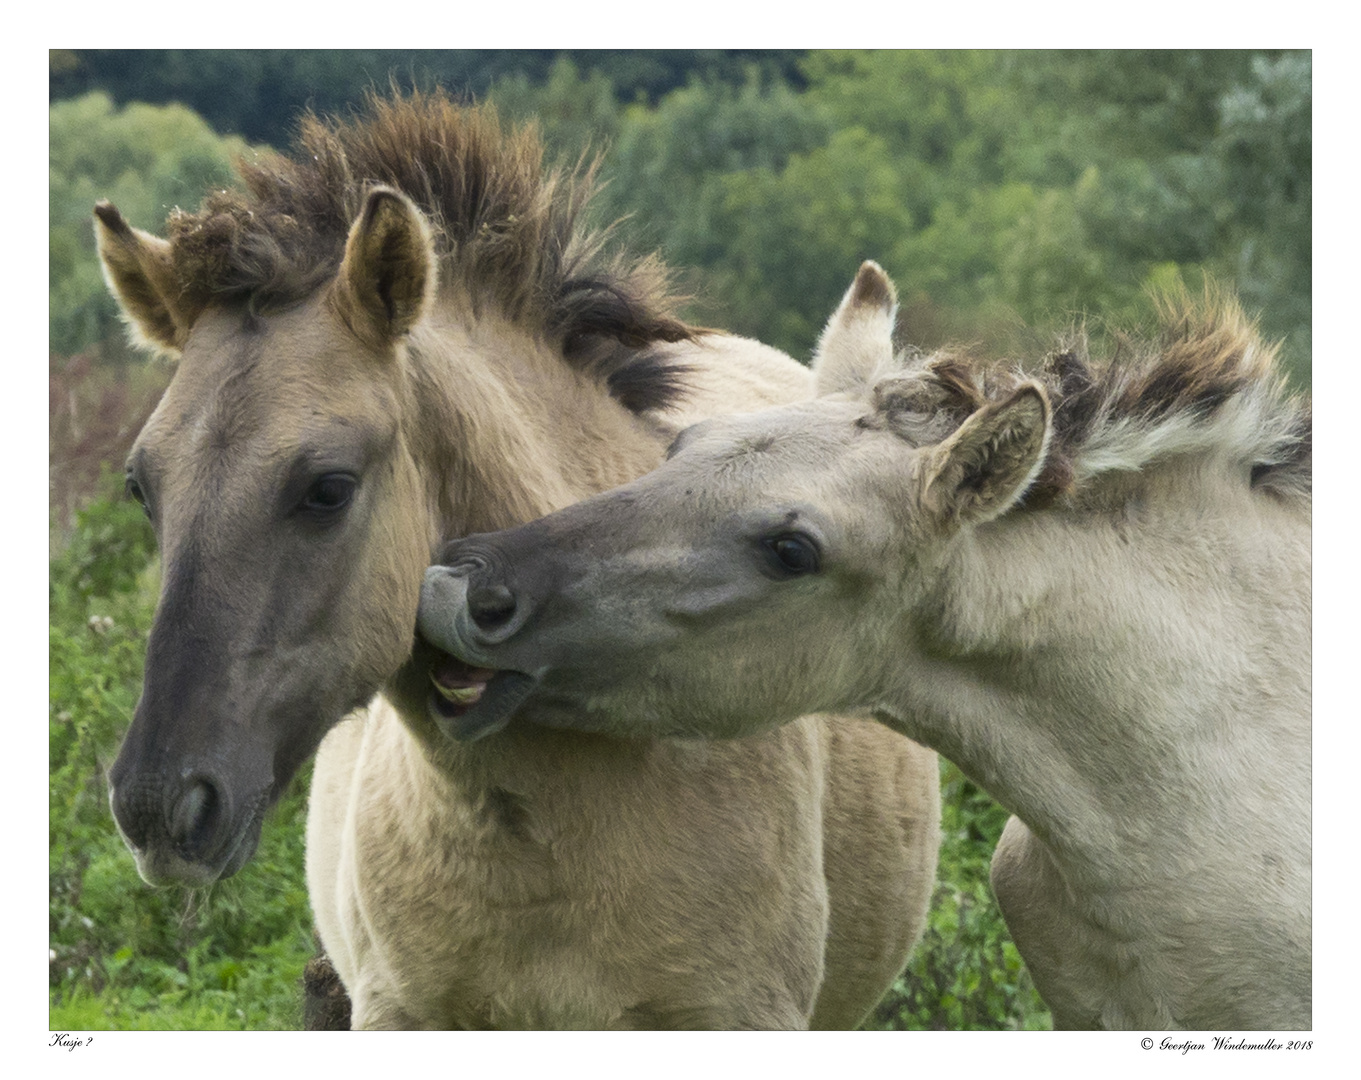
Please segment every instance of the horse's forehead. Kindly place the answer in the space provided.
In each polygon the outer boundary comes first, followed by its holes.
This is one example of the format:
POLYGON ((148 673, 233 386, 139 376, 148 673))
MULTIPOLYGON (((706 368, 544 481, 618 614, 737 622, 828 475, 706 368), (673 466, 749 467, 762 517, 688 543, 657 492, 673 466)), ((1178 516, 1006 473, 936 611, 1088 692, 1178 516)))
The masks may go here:
POLYGON ((897 463, 886 460, 899 452, 892 436, 856 423, 866 410, 864 405, 820 400, 758 413, 713 418, 686 433, 674 458, 644 482, 667 513, 675 513, 675 507, 703 504, 713 512, 737 510, 795 500, 817 505, 841 503, 846 488, 878 489, 875 479, 861 475, 868 469, 899 471, 897 463))
POLYGON ((260 319, 232 311, 211 311, 196 325, 166 396, 166 430, 221 441, 263 436, 278 442, 328 416, 360 421, 376 409, 385 396, 376 392, 381 365, 372 362, 362 346, 320 303, 311 305, 260 319))
POLYGON ((865 432, 856 422, 864 409, 853 404, 820 399, 794 406, 720 419, 696 441, 696 448, 706 460, 704 467, 739 470, 758 474, 834 467, 850 453, 865 432))

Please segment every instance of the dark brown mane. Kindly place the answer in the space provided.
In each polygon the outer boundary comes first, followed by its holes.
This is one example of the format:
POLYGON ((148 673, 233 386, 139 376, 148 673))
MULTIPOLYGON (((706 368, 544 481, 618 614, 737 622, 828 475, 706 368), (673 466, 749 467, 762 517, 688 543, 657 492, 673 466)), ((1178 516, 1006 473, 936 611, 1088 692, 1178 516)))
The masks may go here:
POLYGON ((343 121, 304 115, 292 157, 268 154, 238 165, 246 189, 211 192, 196 213, 175 212, 168 223, 175 272, 186 306, 200 308, 210 301, 237 301, 258 314, 305 299, 333 277, 339 267, 348 230, 371 186, 383 184, 399 188, 419 206, 434 226, 444 293, 457 293, 475 313, 489 308, 560 346, 568 360, 593 370, 613 386, 627 386, 630 407, 660 405, 675 395, 680 382, 677 370, 642 356, 639 371, 628 372, 648 343, 688 340, 696 332, 679 319, 664 267, 654 258, 609 257, 603 251, 610 230, 585 228, 580 216, 594 189, 595 163, 581 163, 568 173, 545 170, 541 143, 533 126, 505 130, 491 105, 461 107, 439 92, 382 98, 370 93, 363 116, 343 121))
POLYGON ((1312 414, 1307 398, 1287 392, 1274 347, 1266 344, 1236 301, 1209 294, 1200 302, 1181 295, 1161 303, 1161 332, 1146 340, 1120 335, 1108 359, 1093 361, 1085 331, 1074 331, 1037 371, 976 361, 947 353, 927 358, 917 377, 931 387, 937 411, 950 415, 950 431, 984 403, 1007 397, 1023 379, 1043 383, 1053 406, 1053 435, 1044 470, 1027 494, 1027 506, 1042 506, 1075 489, 1086 478, 1113 471, 1131 471, 1178 453, 1219 451, 1247 459, 1253 486, 1308 496, 1312 480, 1312 414))

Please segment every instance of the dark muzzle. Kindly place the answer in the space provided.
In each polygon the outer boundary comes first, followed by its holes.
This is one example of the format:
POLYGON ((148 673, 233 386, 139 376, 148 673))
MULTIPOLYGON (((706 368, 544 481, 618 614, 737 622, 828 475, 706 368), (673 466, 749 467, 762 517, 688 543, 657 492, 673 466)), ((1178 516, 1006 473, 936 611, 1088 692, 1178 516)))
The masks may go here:
POLYGON ((199 886, 236 873, 254 852, 272 786, 268 757, 250 749, 250 744, 176 757, 167 745, 151 756, 140 753, 143 716, 138 716, 109 775, 111 807, 120 832, 135 857, 140 875, 150 883, 158 885, 176 881, 199 886))

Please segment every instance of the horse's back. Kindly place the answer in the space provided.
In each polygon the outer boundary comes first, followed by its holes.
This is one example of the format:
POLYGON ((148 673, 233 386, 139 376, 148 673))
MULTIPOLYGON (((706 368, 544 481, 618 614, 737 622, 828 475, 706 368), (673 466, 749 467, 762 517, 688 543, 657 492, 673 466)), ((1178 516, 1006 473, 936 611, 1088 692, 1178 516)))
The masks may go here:
POLYGON ((728 413, 752 411, 809 399, 814 395, 813 377, 809 369, 778 350, 754 340, 722 333, 705 333, 694 341, 666 347, 667 355, 687 367, 686 394, 667 418, 682 427, 706 418, 728 413))

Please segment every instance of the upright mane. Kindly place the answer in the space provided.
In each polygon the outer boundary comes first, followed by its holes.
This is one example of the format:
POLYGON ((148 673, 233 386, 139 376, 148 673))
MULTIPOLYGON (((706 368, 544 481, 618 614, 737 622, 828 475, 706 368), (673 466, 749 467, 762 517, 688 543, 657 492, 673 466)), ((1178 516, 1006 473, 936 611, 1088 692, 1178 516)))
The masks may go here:
POLYGON ((915 389, 891 383, 876 405, 896 427, 928 431, 933 439, 942 438, 982 405, 1007 397, 1022 380, 1036 379, 1046 387, 1053 409, 1053 434, 1045 467, 1027 494, 1026 506, 1043 506, 1107 473, 1136 472, 1172 457, 1201 453, 1224 455, 1247 465, 1253 486, 1308 499, 1312 484, 1312 414, 1308 399, 1288 392, 1274 345, 1267 345, 1235 300, 1211 294, 1196 302, 1183 294, 1160 303, 1160 332, 1147 339, 1119 336, 1108 359, 1092 360, 1086 331, 1076 330, 1036 369, 986 363, 945 351, 916 361, 910 370, 915 389), (929 391, 930 414, 921 413, 923 390, 929 391))
POLYGON ((679 300, 670 293, 667 271, 656 258, 605 254, 610 229, 585 227, 581 215, 595 188, 596 163, 583 161, 567 172, 545 169, 543 146, 533 125, 506 130, 492 105, 460 106, 442 92, 382 98, 370 92, 363 113, 346 121, 304 114, 292 157, 270 153, 237 165, 245 190, 212 191, 194 213, 176 210, 167 222, 172 264, 184 303, 195 310, 212 301, 237 301, 257 315, 305 299, 333 277, 341 263, 347 233, 369 189, 380 183, 400 189, 420 207, 434 226, 444 295, 454 294, 478 314, 487 308, 560 346, 567 360, 601 374, 624 404, 638 408, 662 404, 679 390, 680 372, 639 351, 651 343, 687 340, 697 333, 675 315, 679 300))

